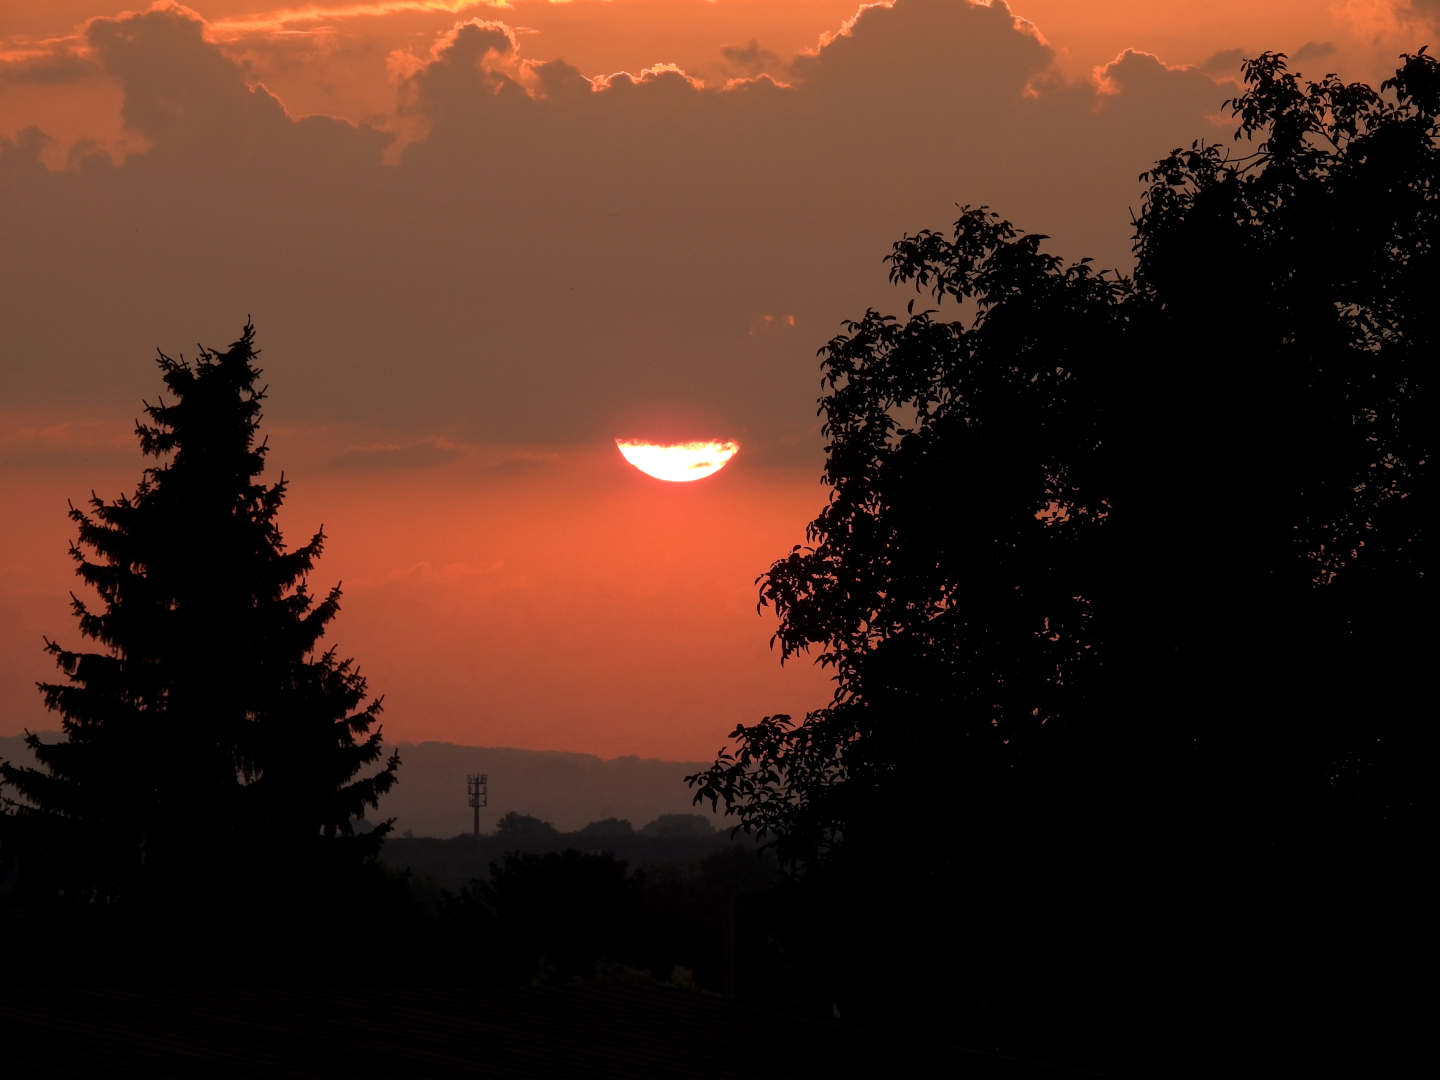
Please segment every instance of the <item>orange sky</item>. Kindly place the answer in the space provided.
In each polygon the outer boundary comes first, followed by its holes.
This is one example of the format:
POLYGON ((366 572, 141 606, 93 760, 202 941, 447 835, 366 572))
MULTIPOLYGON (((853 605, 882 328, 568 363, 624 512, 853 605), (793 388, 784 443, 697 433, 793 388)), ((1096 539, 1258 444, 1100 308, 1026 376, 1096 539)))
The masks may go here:
POLYGON ((287 12, 229 0, 132 14, 103 0, 14 0, 0 7, 0 493, 0 732, 51 726, 32 685, 49 674, 41 634, 73 642, 65 499, 132 486, 141 465, 128 430, 141 398, 157 391, 152 349, 226 344, 253 314, 271 387, 272 462, 296 481, 284 521, 292 540, 322 521, 333 538, 318 580, 344 579, 347 599, 334 636, 385 695, 391 737, 687 758, 710 756, 735 723, 822 703, 826 676, 802 665, 783 671, 767 647, 770 623, 755 615, 753 578, 797 541, 820 503, 816 348, 868 305, 899 310, 879 259, 902 233, 951 221, 956 203, 988 203, 1070 255, 1124 267, 1138 172, 1174 145, 1230 133, 1219 111, 1240 53, 1285 49, 1303 71, 1379 81, 1396 54, 1429 41, 1434 5, 1421 0, 1282 3, 1017 0, 1013 11, 954 0, 900 0, 861 11, 839 0, 583 0, 563 4, 295 3, 287 12), (722 473, 693 485, 664 485, 623 464, 614 437, 738 438, 743 451, 722 473))
MULTIPOLYGON (((346 601, 331 638, 360 660, 374 687, 387 695, 386 730, 397 737, 687 759, 714 753, 736 721, 757 709, 801 711, 829 693, 823 674, 803 664, 782 670, 767 647, 773 620, 756 617, 753 577, 800 534, 821 490, 813 474, 748 466, 742 456, 706 482, 669 484, 641 475, 605 446, 532 447, 528 454, 479 451, 421 469, 329 466, 307 453, 307 433, 272 429, 275 462, 289 465, 294 487, 283 518, 295 542, 322 523, 330 537, 316 582, 343 581, 346 601)), ((0 528, 6 563, 0 569, 0 674, 24 722, 49 726, 22 685, 50 674, 34 648, 42 635, 74 637, 63 600, 69 581, 63 499, 133 486, 135 454, 74 464, 32 467, 24 482, 12 470, 6 492, 11 509, 0 528)))

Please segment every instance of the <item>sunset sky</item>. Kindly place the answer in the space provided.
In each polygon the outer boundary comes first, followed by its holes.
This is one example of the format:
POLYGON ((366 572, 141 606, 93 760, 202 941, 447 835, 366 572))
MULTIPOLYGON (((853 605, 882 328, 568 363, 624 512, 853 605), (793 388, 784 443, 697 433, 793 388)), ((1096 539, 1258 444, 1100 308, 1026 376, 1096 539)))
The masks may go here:
POLYGON ((344 581, 344 606, 331 637, 386 696, 386 738, 693 759, 710 757, 737 723, 823 704, 828 675, 801 662, 782 670, 768 643, 774 620, 756 614, 755 576, 795 545, 823 500, 816 349, 869 306, 900 313, 910 296, 888 286, 882 257, 902 234, 953 222, 956 204, 988 204, 1065 255, 1126 269, 1138 173, 1176 145, 1229 138, 1235 124, 1221 110, 1243 56, 1280 49, 1306 74, 1378 82, 1437 32, 1437 0, 1015 0, 903 0, 860 7, 844 0, 300 1, 286 8, 233 0, 133 11, 105 0, 5 0, 0 22, 0 734, 55 727, 32 684, 53 674, 42 636, 76 646, 66 500, 131 490, 143 466, 132 431, 142 400, 159 392, 153 353, 226 346, 253 316, 267 382, 271 467, 293 481, 282 523, 292 544, 323 523, 331 539, 314 585, 344 581), (615 439, 737 441, 741 449, 718 473, 687 484, 653 479, 625 463, 615 439))

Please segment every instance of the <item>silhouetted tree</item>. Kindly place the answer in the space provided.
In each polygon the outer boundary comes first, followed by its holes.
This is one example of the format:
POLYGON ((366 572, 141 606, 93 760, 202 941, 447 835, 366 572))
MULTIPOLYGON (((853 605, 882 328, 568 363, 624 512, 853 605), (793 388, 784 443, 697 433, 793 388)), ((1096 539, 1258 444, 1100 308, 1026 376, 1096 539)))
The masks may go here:
POLYGON ((632 824, 628 820, 611 817, 589 823, 577 833, 578 836, 597 841, 617 837, 632 837, 636 834, 632 824))
POLYGON ((1419 789, 1419 679, 1425 667, 1424 472, 1429 457, 1428 384, 1437 349, 1434 292, 1440 248, 1440 66, 1422 50, 1377 90, 1331 77, 1307 84, 1288 71, 1282 54, 1267 53, 1243 65, 1246 91, 1230 104, 1255 152, 1237 157, 1229 148, 1199 143, 1171 154, 1143 177, 1151 183, 1136 228, 1136 269, 1130 328, 1150 359, 1143 372, 1154 401, 1123 433, 1132 467, 1118 496, 1131 509, 1124 559, 1136 576, 1158 583, 1147 595, 1132 588, 1124 624, 1143 627, 1145 604, 1185 613, 1162 634, 1132 639, 1134 707, 1184 685, 1169 709, 1200 751, 1204 769, 1236 775, 1243 818, 1325 815, 1332 826, 1414 817, 1419 789))
POLYGON ((1042 734, 1063 725, 1083 706, 1085 672, 1094 653, 1092 549, 1110 511, 1102 481, 1104 397, 1097 369, 1111 362, 1128 282, 1040 252, 1041 235, 1023 235, 984 209, 965 209, 950 238, 928 230, 894 245, 891 276, 969 305, 969 317, 945 323, 922 311, 901 322, 872 310, 822 349, 829 502, 797 548, 762 576, 761 603, 774 606, 781 621, 775 639, 785 660, 819 646, 819 661, 836 671, 835 699, 797 725, 779 715, 733 732, 739 750, 699 777, 699 796, 724 801, 748 828, 775 835, 782 860, 808 862, 825 855, 842 832, 848 842, 885 843, 912 832, 916 821, 944 822, 960 798, 1027 761, 1042 734))
POLYGON ((496 835, 504 843, 521 843, 542 838, 553 838, 559 835, 554 825, 533 816, 510 811, 498 820, 496 826, 496 835))
POLYGON ((643 835, 661 837, 707 837, 714 833, 713 827, 708 819, 701 815, 693 814, 663 814, 648 823, 640 830, 643 835))
MULTIPOLYGON (((99 595, 100 606, 73 600, 81 632, 102 647, 86 653, 48 644, 66 680, 41 686, 47 706, 61 715, 65 738, 55 745, 29 739, 40 769, 0 766, 15 795, 4 819, 7 846, 19 854, 21 892, 36 909, 55 903, 146 912, 163 926, 171 913, 273 900, 298 905, 318 884, 372 860, 390 826, 354 836, 350 819, 363 815, 395 781, 396 756, 368 777, 359 774, 382 756, 378 699, 367 703, 366 682, 352 664, 317 645, 338 609, 339 587, 316 603, 304 580, 322 551, 323 532, 298 549, 286 550, 277 522, 287 482, 260 483, 267 447, 255 441, 264 391, 256 387, 252 325, 225 353, 203 349, 194 363, 159 357, 171 401, 145 407, 150 423, 136 426, 144 454, 169 460, 148 470, 132 495, 70 511, 80 535, 71 550, 80 578, 99 595)), ((247 925, 261 914, 254 906, 244 914, 247 925)))
POLYGON ((925 231, 893 246, 890 278, 959 302, 959 320, 867 314, 822 349, 829 500, 797 548, 760 578, 761 603, 775 606, 782 659, 814 649, 836 676, 834 699, 798 724, 778 715, 733 731, 734 746, 691 783, 803 872, 789 939, 822 990, 905 1023, 927 1014, 952 1037, 986 1047, 1024 1037, 1030 1053, 1130 1042, 1112 1018, 1131 1014, 1164 1045, 1194 1040, 1168 1025, 1316 1023, 1373 1046, 1368 1026, 1401 1006, 1374 988, 1393 985, 1383 957, 1402 954, 1413 927, 1411 852, 1423 839, 1427 583, 1423 539, 1429 365, 1434 362, 1440 69, 1422 50, 1381 87, 1300 82, 1275 53, 1244 64, 1245 91, 1230 104, 1255 154, 1197 143, 1156 164, 1135 230, 1137 263, 1133 279, 1066 266, 987 211, 965 209, 951 236, 925 231), (1224 982, 1190 977, 1220 967, 1224 982))
MULTIPOLYGON (((1041 746, 1132 758, 1165 785, 1198 743, 1211 768, 1222 755, 1254 758, 1248 789, 1266 802, 1337 785, 1337 774, 1377 762, 1377 732, 1411 731, 1422 588, 1420 479, 1428 454, 1419 417, 1435 343, 1430 281, 1436 276, 1438 65, 1421 51, 1380 92, 1333 78, 1302 86, 1275 53, 1245 64, 1246 91, 1231 104, 1244 136, 1265 135, 1254 156, 1200 143, 1157 164, 1137 225, 1134 281, 1063 264, 996 216, 966 208, 950 238, 927 230, 894 245, 890 277, 965 304, 955 323, 913 313, 903 322, 871 311, 822 349, 829 502, 795 550, 761 577, 761 603, 775 605, 783 660, 814 647, 837 674, 834 701, 795 725, 784 715, 735 729, 736 749, 696 778, 697 797, 725 802, 746 828, 776 836, 781 859, 796 865, 822 858, 840 834, 850 844, 934 799, 955 812, 969 787, 992 803, 996 781, 1029 770, 1041 746)), ((1415 794, 1385 793, 1384 770, 1369 770, 1364 788, 1391 808, 1415 794)))

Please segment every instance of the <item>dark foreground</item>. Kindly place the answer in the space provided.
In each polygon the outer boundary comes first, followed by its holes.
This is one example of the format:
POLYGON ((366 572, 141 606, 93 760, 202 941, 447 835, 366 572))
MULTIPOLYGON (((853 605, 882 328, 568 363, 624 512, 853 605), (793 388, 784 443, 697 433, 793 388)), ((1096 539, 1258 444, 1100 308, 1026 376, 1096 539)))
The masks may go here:
POLYGON ((553 989, 357 991, 42 991, 0 993, 0 1030, 4 1030, 6 1071, 15 1077, 203 1078, 443 1078, 655 1078, 773 1080, 926 1077, 954 1077, 972 1080, 1078 1077, 1092 1075, 953 1047, 910 1041, 738 1005, 714 997, 665 989, 553 989))

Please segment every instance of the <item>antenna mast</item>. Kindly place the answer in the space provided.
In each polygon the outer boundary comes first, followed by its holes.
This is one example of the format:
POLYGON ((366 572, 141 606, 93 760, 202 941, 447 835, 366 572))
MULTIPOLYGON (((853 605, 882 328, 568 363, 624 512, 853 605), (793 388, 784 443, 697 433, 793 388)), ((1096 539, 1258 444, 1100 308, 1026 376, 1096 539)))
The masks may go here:
POLYGON ((467 776, 468 798, 468 804, 473 810, 474 832, 475 841, 478 847, 480 836, 480 810, 488 805, 488 774, 471 774, 467 776))

